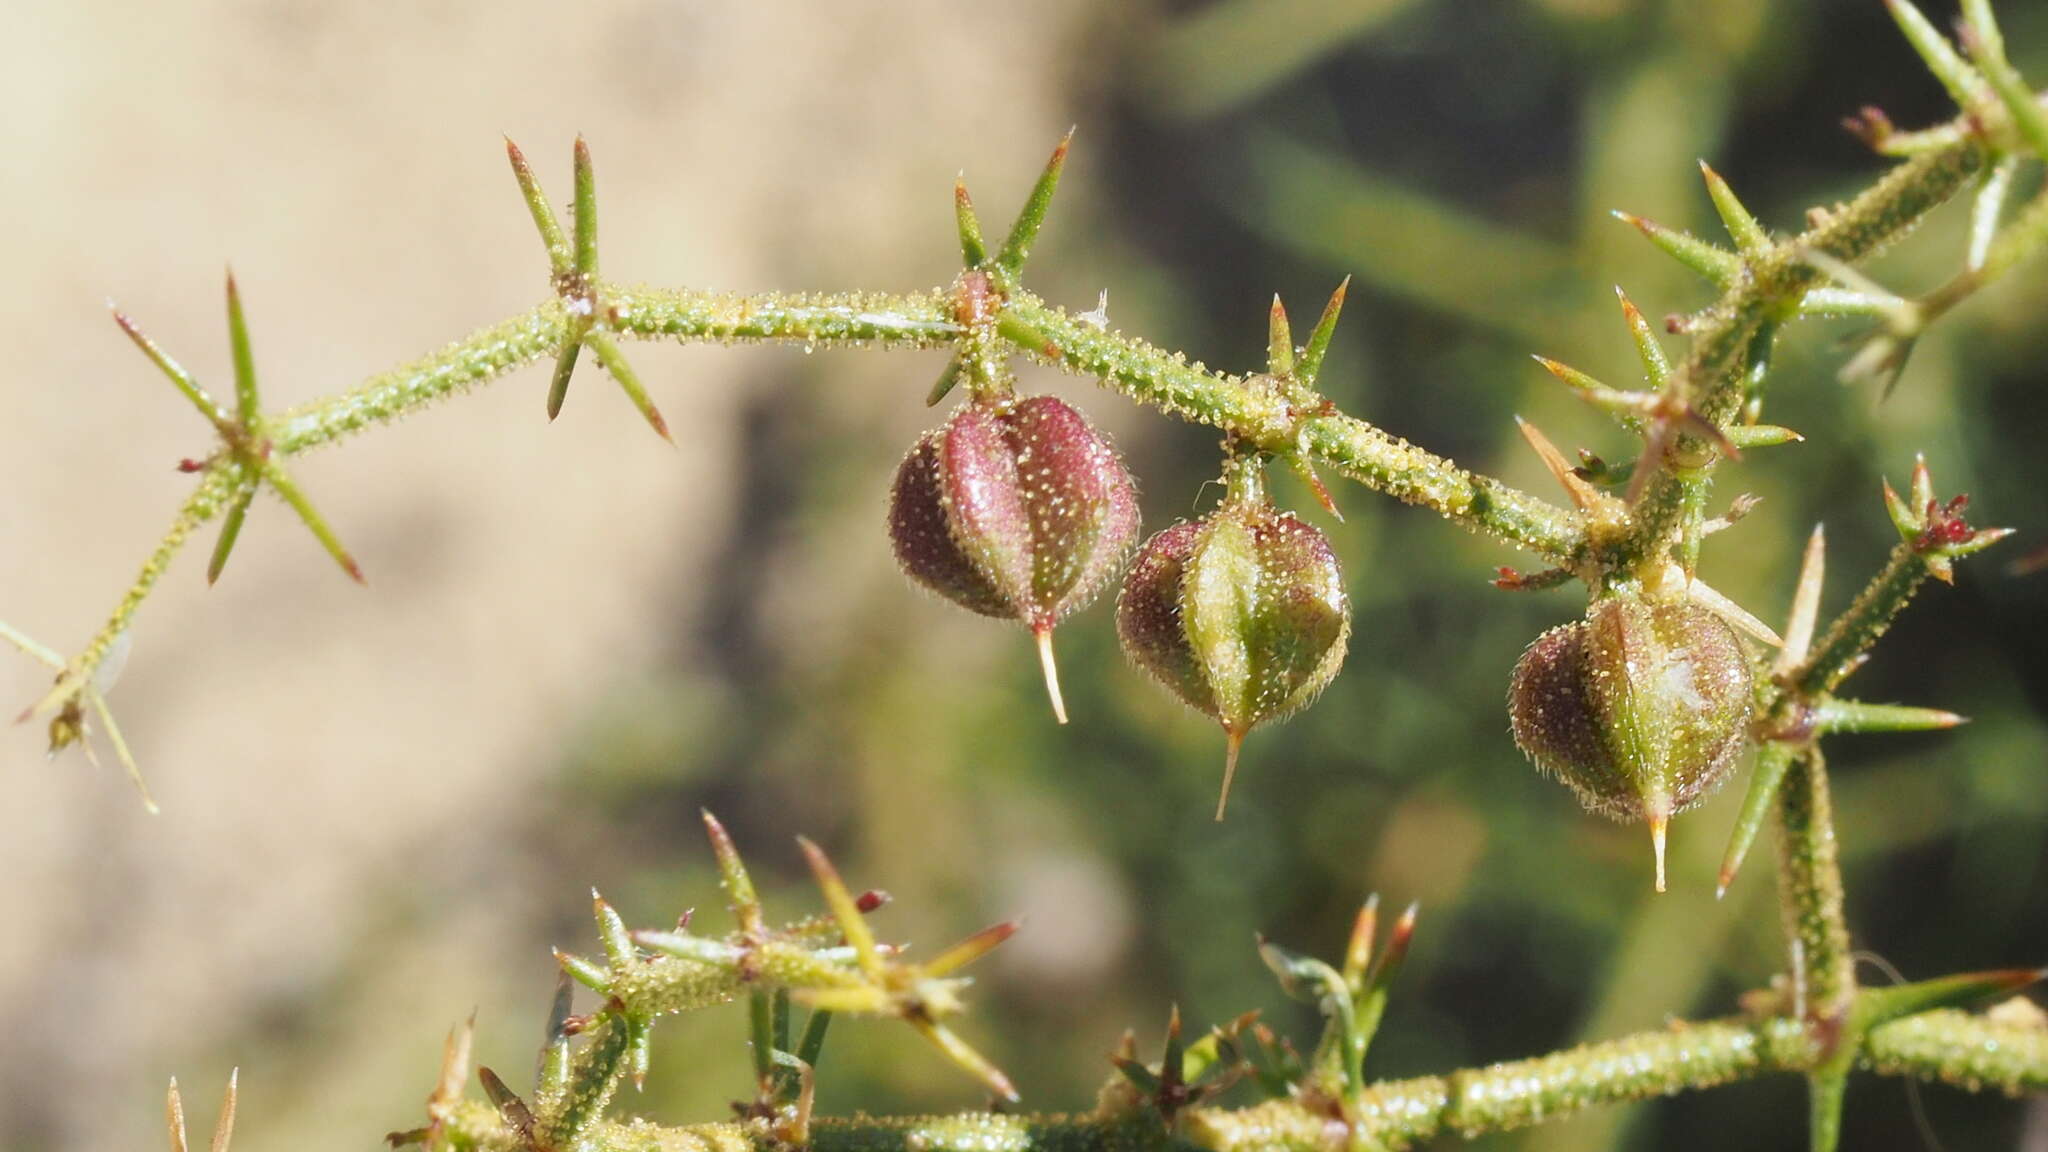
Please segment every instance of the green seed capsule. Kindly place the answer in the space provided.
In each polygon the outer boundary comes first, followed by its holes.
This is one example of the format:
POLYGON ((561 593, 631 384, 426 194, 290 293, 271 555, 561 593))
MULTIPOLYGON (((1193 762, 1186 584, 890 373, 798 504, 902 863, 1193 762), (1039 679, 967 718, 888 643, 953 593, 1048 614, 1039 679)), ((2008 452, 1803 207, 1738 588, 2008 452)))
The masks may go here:
POLYGON ((1254 726, 1289 715, 1310 703, 1333 678, 1344 657, 1349 628, 1348 600, 1335 556, 1322 532, 1268 503, 1250 472, 1235 478, 1231 496, 1210 517, 1169 527, 1144 544, 1125 581, 1117 609, 1119 635, 1127 655, 1193 708, 1219 722, 1227 737, 1226 772, 1216 818, 1222 819, 1242 740, 1254 726))
POLYGON ((1746 738, 1753 697, 1753 666, 1731 628, 1712 612, 1687 603, 1651 603, 1627 594, 1594 601, 1583 620, 1552 629, 1532 643, 1516 665, 1508 699, 1515 742, 1540 770, 1570 786, 1588 809, 1618 820, 1646 820, 1651 827, 1656 859, 1656 889, 1663 892, 1665 831, 1670 817, 1709 796, 1730 774, 1746 738))

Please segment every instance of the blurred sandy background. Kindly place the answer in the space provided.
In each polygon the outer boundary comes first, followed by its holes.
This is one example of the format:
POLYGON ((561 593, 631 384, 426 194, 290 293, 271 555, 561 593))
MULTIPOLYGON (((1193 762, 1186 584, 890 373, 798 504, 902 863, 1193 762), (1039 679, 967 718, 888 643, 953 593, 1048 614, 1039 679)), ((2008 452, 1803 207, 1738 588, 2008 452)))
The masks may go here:
MULTIPOLYGON (((1387 1076, 1513 1056, 1725 1005, 1778 965, 1767 868, 1715 906, 1709 881, 1735 798, 1678 823, 1677 892, 1649 901, 1640 831, 1597 824, 1521 764, 1498 712, 1507 669, 1527 638, 1576 610, 1567 593, 1509 599, 1484 584, 1508 552, 1356 490, 1339 491, 1358 622, 1351 669, 1303 720, 1252 739, 1229 823, 1209 823, 1220 741, 1121 665, 1101 606, 1060 633, 1076 725, 1049 725, 1023 638, 908 590, 892 570, 879 519, 890 467, 921 426, 938 354, 632 348, 684 448, 662 445, 600 375, 579 376, 562 420, 546 424, 543 368, 298 463, 297 475, 369 572, 367 591, 348 584, 283 508, 261 502, 220 587, 206 591, 202 539, 146 607, 116 705, 166 813, 146 819, 117 773, 43 759, 36 731, 0 732, 0 1148, 156 1147, 162 1081, 177 1073, 205 1118, 229 1066, 243 1067, 243 1148, 362 1149, 417 1121, 446 1027, 477 1007, 484 1062, 526 1069, 553 979, 546 946, 588 947, 587 888, 597 884, 638 924, 718 905, 694 815, 706 803, 726 815, 783 911, 809 907, 790 836, 818 836, 860 883, 896 893, 884 930, 927 944, 1020 912, 1030 925, 992 966, 968 1028, 1043 1107, 1084 1105, 1125 1022, 1156 1031, 1171 1000, 1205 1023, 1255 1006, 1306 1027, 1258 971, 1251 931, 1329 950, 1364 891, 1426 901, 1422 940, 1373 1059, 1387 1076)), ((1867 100, 1910 122, 1941 113, 1875 2, 1237 0, 1157 5, 511 3, 485 5, 11 4, 0 57, 5 372, 0 404, 0 617, 69 652, 95 629, 189 485, 171 465, 208 448, 204 426, 107 321, 109 296, 217 391, 228 388, 220 270, 237 270, 270 408, 329 393, 541 299, 544 263, 498 142, 512 134, 562 201, 576 131, 596 149, 607 274, 655 283, 746 288, 923 288, 952 275, 949 180, 964 167, 986 217, 1006 217, 1060 131, 1079 122, 1075 158, 1033 273, 1042 292, 1085 307, 1107 286, 1115 322, 1218 364, 1253 364, 1271 290, 1309 317, 1339 275, 1361 277, 1328 377, 1340 403, 1462 460, 1538 485, 1508 417, 1520 411, 1572 444, 1621 445, 1526 363, 1536 350, 1621 379, 1629 356, 1607 289, 1618 278, 1654 313, 1694 305, 1701 295, 1603 213, 1616 205, 1704 228, 1691 160, 1710 155, 1778 226, 1876 170, 1832 124, 1867 100)), ((1861 941, 1915 975, 2048 958, 2044 701, 2043 580, 2010 580, 1988 563, 1914 609, 1859 690, 1969 712, 1979 723, 1950 737, 1840 744, 1842 817, 1861 941)), ((2040 539, 2044 271, 2033 269, 1930 340, 1888 405, 1830 383, 1840 329, 1801 333, 1787 351, 1777 416, 1817 441, 1732 471, 1723 489, 1768 497, 1707 575, 1769 618, 1782 613, 1796 541, 1826 514, 1835 606, 1886 547, 1875 484, 1927 448, 1941 481, 2040 539)), ((1758 1084, 1493 1142, 1515 1148, 1797 1146, 1798 1085, 1758 1084)), ((962 1106, 973 1093, 912 1038, 858 1023, 834 1029, 823 1093, 832 1109, 962 1106)), ((642 1110, 668 1121, 714 1117, 745 1085, 739 1012, 668 1023, 642 1110)), ((1214 437, 1037 373, 1117 432, 1145 483, 1149 527, 1194 511, 1214 437)), ((2022 1107, 1934 1094, 1928 1105, 1950 1148, 2009 1147, 2031 1130, 2022 1107)), ((1862 1083, 1854 1147, 1916 1147, 1898 1085, 1862 1083)), ((1960 246, 1952 217, 1884 272, 1908 287, 1934 283, 1960 246)), ((2048 76, 2048 13, 2008 3, 2020 64, 2048 76)), ((0 701, 33 699, 44 673, 0 659, 0 701)))

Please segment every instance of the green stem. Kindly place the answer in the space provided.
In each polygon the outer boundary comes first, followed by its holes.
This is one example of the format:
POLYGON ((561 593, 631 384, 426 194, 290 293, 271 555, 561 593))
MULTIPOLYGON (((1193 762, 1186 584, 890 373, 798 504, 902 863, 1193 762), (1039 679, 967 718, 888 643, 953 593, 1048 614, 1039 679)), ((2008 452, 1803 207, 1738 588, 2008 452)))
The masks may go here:
POLYGON ((1908 543, 1895 546, 1885 565, 1845 611, 1829 627, 1794 680, 1793 691, 1809 701, 1833 690, 1858 666, 1864 653, 1882 636, 1930 573, 1926 562, 1908 543))
POLYGON ((1844 898, 1824 759, 1816 746, 1794 760, 1780 785, 1779 842, 1781 900, 1786 936, 1795 950, 1794 970, 1806 1017, 1825 1039, 1842 1026, 1856 992, 1854 966, 1844 912, 1844 898))
MULTIPOLYGON (((1807 232, 1769 248, 1747 262, 1748 271, 1695 326, 1692 353, 1680 371, 1695 407, 1716 426, 1725 426, 1737 415, 1745 391, 1747 354, 1758 331, 1784 316, 1821 277, 1807 257, 1813 251, 1850 263, 1870 257, 1912 229, 1929 212, 1962 190, 1987 159, 1980 141, 1971 136, 1893 167, 1880 181, 1807 232)), ((1684 517, 1700 505, 1680 489, 1706 480, 1686 467, 1671 467, 1669 461, 1709 460, 1698 472, 1710 470, 1713 447, 1696 436, 1678 435, 1664 461, 1644 461, 1657 468, 1638 506, 1623 557, 1660 563, 1666 550, 1685 533, 1684 517)))
MULTIPOLYGON (((1783 1017, 1735 1018, 1683 1024, 1540 1057, 1454 1073, 1372 1084, 1359 1097, 1364 1138, 1398 1149, 1446 1135, 1473 1137, 1555 1120, 1592 1107, 1650 1099, 1767 1075, 1807 1071, 1819 1057, 1803 1023, 1783 1017)), ((1200 1108, 1185 1114, 1178 1135, 1165 1132, 1152 1112, 1006 1115, 975 1111, 946 1116, 817 1118, 810 1128, 812 1152, 1134 1152, 1203 1148, 1216 1152, 1354 1152, 1354 1134, 1334 1113, 1284 1097, 1238 1109, 1200 1108)), ((1877 1074, 2015 1094, 2048 1090, 2048 1029, 1941 1009, 1872 1028, 1861 1064, 1877 1074)), ((585 1132, 582 1148, 597 1152, 773 1152, 775 1137, 763 1128, 732 1122, 661 1129, 638 1121, 596 1123, 585 1132)), ((511 1152, 514 1142, 493 1111, 472 1103, 457 1112, 457 1146, 511 1152)))

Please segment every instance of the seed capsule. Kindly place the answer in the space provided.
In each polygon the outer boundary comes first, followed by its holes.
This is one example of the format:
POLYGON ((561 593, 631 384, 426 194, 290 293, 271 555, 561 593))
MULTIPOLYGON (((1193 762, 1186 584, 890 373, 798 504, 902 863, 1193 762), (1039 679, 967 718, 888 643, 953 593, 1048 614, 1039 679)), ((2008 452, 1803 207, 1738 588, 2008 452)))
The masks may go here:
POLYGON ((1531 644, 1518 663, 1510 685, 1509 708, 1515 741, 1537 767, 1573 789, 1587 809, 1618 820, 1646 820, 1651 828, 1656 860, 1656 889, 1663 892, 1665 832, 1670 816, 1706 798, 1727 779, 1744 744, 1753 698, 1752 665, 1731 628, 1711 611, 1686 603, 1649 603, 1634 596, 1616 595, 1593 602, 1583 620, 1551 629, 1531 644))
POLYGON ((1221 723, 1227 738, 1226 771, 1215 817, 1222 820, 1243 737, 1256 725, 1287 716, 1313 701, 1342 664, 1349 632, 1349 609, 1340 568, 1325 536, 1315 528, 1273 507, 1260 491, 1255 464, 1241 470, 1222 506, 1206 518, 1169 527, 1145 543, 1124 582, 1117 613, 1119 636, 1127 655, 1193 708, 1221 723))
POLYGON ((1075 408, 1056 398, 1042 395, 1020 399, 972 400, 958 407, 945 424, 925 434, 901 462, 893 485, 889 523, 895 554, 905 573, 925 587, 979 614, 1020 621, 1035 635, 1054 712, 1061 723, 1067 722, 1051 647, 1051 630, 1064 616, 1088 603, 1115 572, 1136 540, 1139 516, 1134 482, 1111 445, 1075 408))

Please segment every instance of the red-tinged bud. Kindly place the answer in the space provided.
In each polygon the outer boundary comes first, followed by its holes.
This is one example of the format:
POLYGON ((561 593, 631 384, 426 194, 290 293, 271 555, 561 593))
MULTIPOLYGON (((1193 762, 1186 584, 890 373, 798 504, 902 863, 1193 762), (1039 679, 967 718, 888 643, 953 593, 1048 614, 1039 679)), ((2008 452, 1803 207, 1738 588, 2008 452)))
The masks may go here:
POLYGON ((1055 712, 1065 722, 1050 645, 1052 629, 1064 616, 1088 603, 1114 574, 1136 540, 1139 514, 1134 481, 1107 439, 1073 407, 1048 395, 1019 399, 973 400, 958 407, 945 424, 923 436, 899 466, 891 496, 890 531, 897 559, 911 579, 977 613, 1020 621, 1036 635, 1055 712))
POLYGON ((1216 816, 1222 819, 1241 741, 1254 726, 1284 717, 1311 703, 1341 667, 1349 631, 1349 606, 1339 566, 1327 539, 1314 527, 1273 507, 1260 490, 1254 464, 1234 478, 1232 494, 1209 517, 1168 527, 1144 545, 1125 580, 1118 607, 1119 635, 1127 655, 1193 708, 1219 722, 1228 740, 1225 778, 1216 816))
POLYGON ((1653 603, 1619 594, 1594 602, 1583 620, 1550 630, 1531 644, 1516 666, 1508 698, 1515 741, 1539 769, 1570 786, 1589 810, 1617 819, 1649 822, 1657 855, 1657 890, 1663 891, 1663 838, 1668 818, 1705 798, 1726 780, 1744 743, 1753 697, 1753 667, 1731 628, 1714 613, 1688 603, 1653 603))

